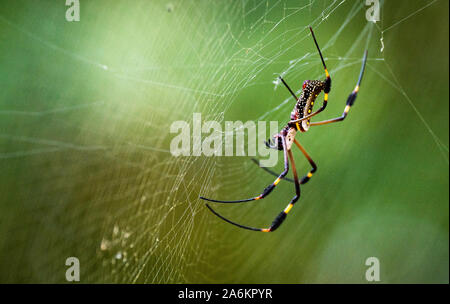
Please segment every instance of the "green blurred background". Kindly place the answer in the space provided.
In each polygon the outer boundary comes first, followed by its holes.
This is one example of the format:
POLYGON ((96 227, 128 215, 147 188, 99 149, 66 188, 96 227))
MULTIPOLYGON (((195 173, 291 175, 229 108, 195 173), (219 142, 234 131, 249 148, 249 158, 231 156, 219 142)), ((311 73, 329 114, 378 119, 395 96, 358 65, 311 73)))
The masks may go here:
MULTIPOLYGON (((381 261, 381 283, 449 283, 448 136, 449 28, 448 1, 381 1, 381 22, 367 22, 365 1, 81 1, 80 22, 67 22, 65 1, 7 1, 0 2, 0 283, 24 282, 65 283, 66 257, 79 257, 83 283, 365 283, 366 259, 373 256, 381 261), (207 211, 198 195, 222 199, 237 199, 258 195, 273 179, 245 157, 173 157, 169 152, 171 123, 176 120, 192 121, 192 112, 202 113, 202 118, 220 121, 278 120, 280 128, 286 123, 293 105, 286 89, 273 83, 279 73, 297 90, 305 79, 323 79, 323 71, 307 26, 313 25, 334 82, 328 109, 319 116, 323 119, 339 116, 356 81, 364 48, 369 50, 368 65, 359 96, 345 123, 318 127, 297 136, 319 166, 318 174, 302 189, 302 198, 276 233, 266 234, 240 230, 219 220, 207 211)), ((266 227, 293 196, 293 185, 282 182, 268 199, 250 204, 215 207, 224 215, 243 224, 266 227)), ((310 169, 304 158, 296 151, 297 168, 303 173, 310 169)), ((281 157, 275 171, 282 169, 281 157)))

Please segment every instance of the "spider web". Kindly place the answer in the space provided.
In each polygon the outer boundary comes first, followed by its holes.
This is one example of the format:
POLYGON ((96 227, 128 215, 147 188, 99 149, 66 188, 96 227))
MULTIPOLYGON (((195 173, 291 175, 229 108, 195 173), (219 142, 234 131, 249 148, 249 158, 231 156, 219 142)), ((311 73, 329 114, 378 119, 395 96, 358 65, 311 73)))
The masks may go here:
MULTIPOLYGON (((367 22, 365 1, 326 0, 280 1, 155 1, 82 3, 81 21, 77 24, 64 21, 65 6, 24 2, 23 6, 1 9, 1 64, 8 74, 0 76, 3 91, 0 104, 0 151, 2 208, 0 230, 0 282, 65 282, 65 258, 72 256, 80 258, 82 282, 150 283, 233 283, 364 282, 364 258, 380 255, 395 272, 385 279, 394 282, 448 281, 448 86, 448 57, 433 64, 446 63, 447 75, 429 74, 431 98, 442 100, 430 106, 425 93, 412 86, 422 83, 425 76, 412 78, 404 66, 417 59, 396 42, 402 33, 426 28, 419 18, 430 10, 440 10, 449 25, 445 0, 381 3, 381 19, 379 23, 367 22), (198 196, 234 199, 254 196, 273 180, 245 157, 173 157, 169 152, 171 122, 178 120, 191 122, 193 112, 201 113, 204 120, 278 121, 280 129, 285 124, 293 105, 292 98, 276 78, 281 74, 298 94, 303 80, 325 78, 321 63, 307 26, 313 26, 333 80, 330 103, 323 119, 339 115, 355 83, 364 49, 369 49, 366 73, 358 100, 346 123, 308 133, 301 141, 319 164, 319 172, 303 190, 301 204, 280 230, 271 235, 243 232, 225 224, 206 211, 198 196), (386 228, 372 229, 379 218, 386 228), (427 160, 415 169, 410 168, 426 156, 427 160), (386 161, 386 176, 378 169, 386 161), (410 264, 425 264, 414 272, 410 264), (413 181, 407 176, 415 174, 423 177, 413 181), (408 243, 413 232, 417 242, 408 243), (432 207, 424 209, 425 198, 432 207), (428 248, 412 255, 416 248, 428 248)), ((241 223, 264 227, 282 210, 293 194, 292 185, 283 184, 263 203, 217 208, 218 212, 241 223)), ((429 26, 436 40, 447 39, 434 23, 429 26)), ((310 169, 297 153, 297 167, 301 173, 310 169)), ((424 57, 436 55, 437 44, 423 51, 424 57)))

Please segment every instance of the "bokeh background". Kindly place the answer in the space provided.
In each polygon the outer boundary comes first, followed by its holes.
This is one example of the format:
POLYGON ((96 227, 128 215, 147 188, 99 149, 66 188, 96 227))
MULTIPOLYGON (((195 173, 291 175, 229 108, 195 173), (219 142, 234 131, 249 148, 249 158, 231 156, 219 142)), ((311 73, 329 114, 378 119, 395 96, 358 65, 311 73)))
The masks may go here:
MULTIPOLYGON (((381 1, 381 19, 378 23, 367 22, 365 1, 300 0, 294 1, 81 1, 80 22, 67 22, 65 1, 0 1, 0 283, 65 283, 66 257, 79 257, 83 283, 365 283, 365 259, 374 256, 381 262, 381 283, 449 283, 448 137, 449 115, 449 31, 448 0, 381 1), (170 125, 177 120, 191 121, 193 112, 201 113, 204 120, 231 121, 278 121, 281 129, 294 105, 287 90, 274 81, 280 73, 296 91, 305 79, 323 79, 323 71, 307 26, 313 25, 334 82, 328 107, 321 119, 339 116, 356 81, 365 47, 369 50, 368 65, 359 96, 345 123, 314 128, 298 137, 320 167, 315 177, 302 188, 302 197, 281 228, 271 235, 238 229, 219 220, 206 210, 198 195, 222 199, 238 199, 258 195, 273 179, 245 157, 173 157, 170 153, 170 125)), ((218 211, 237 222, 254 226, 267 226, 293 196, 293 185, 284 182, 264 201, 232 206, 216 206, 218 211)), ((306 173, 310 168, 299 152, 295 152, 298 170, 306 173)), ((273 170, 283 170, 281 161, 273 170)))

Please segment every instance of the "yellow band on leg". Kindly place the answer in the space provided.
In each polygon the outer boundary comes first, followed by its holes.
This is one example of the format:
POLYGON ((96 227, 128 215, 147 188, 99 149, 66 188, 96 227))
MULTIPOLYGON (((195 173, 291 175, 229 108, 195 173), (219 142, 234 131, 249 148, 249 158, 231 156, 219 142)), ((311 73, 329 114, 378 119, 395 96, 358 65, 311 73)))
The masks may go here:
POLYGON ((345 108, 344 112, 347 113, 348 113, 350 109, 350 105, 347 105, 345 108))
POLYGON ((290 204, 285 208, 284 213, 286 214, 292 209, 293 205, 292 203, 290 204))

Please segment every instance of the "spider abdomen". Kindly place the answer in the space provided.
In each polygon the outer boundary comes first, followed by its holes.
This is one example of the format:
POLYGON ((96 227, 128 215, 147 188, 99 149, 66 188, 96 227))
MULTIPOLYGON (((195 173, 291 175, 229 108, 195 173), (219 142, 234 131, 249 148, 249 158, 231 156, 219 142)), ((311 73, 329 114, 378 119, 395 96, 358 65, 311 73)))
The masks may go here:
MULTIPOLYGON (((306 80, 303 84, 303 90, 301 95, 296 105, 295 110, 298 117, 295 119, 300 119, 309 115, 312 113, 316 98, 325 87, 325 82, 318 80, 306 80)), ((299 131, 306 132, 309 128, 310 123, 310 119, 302 121, 299 125, 299 131)))

